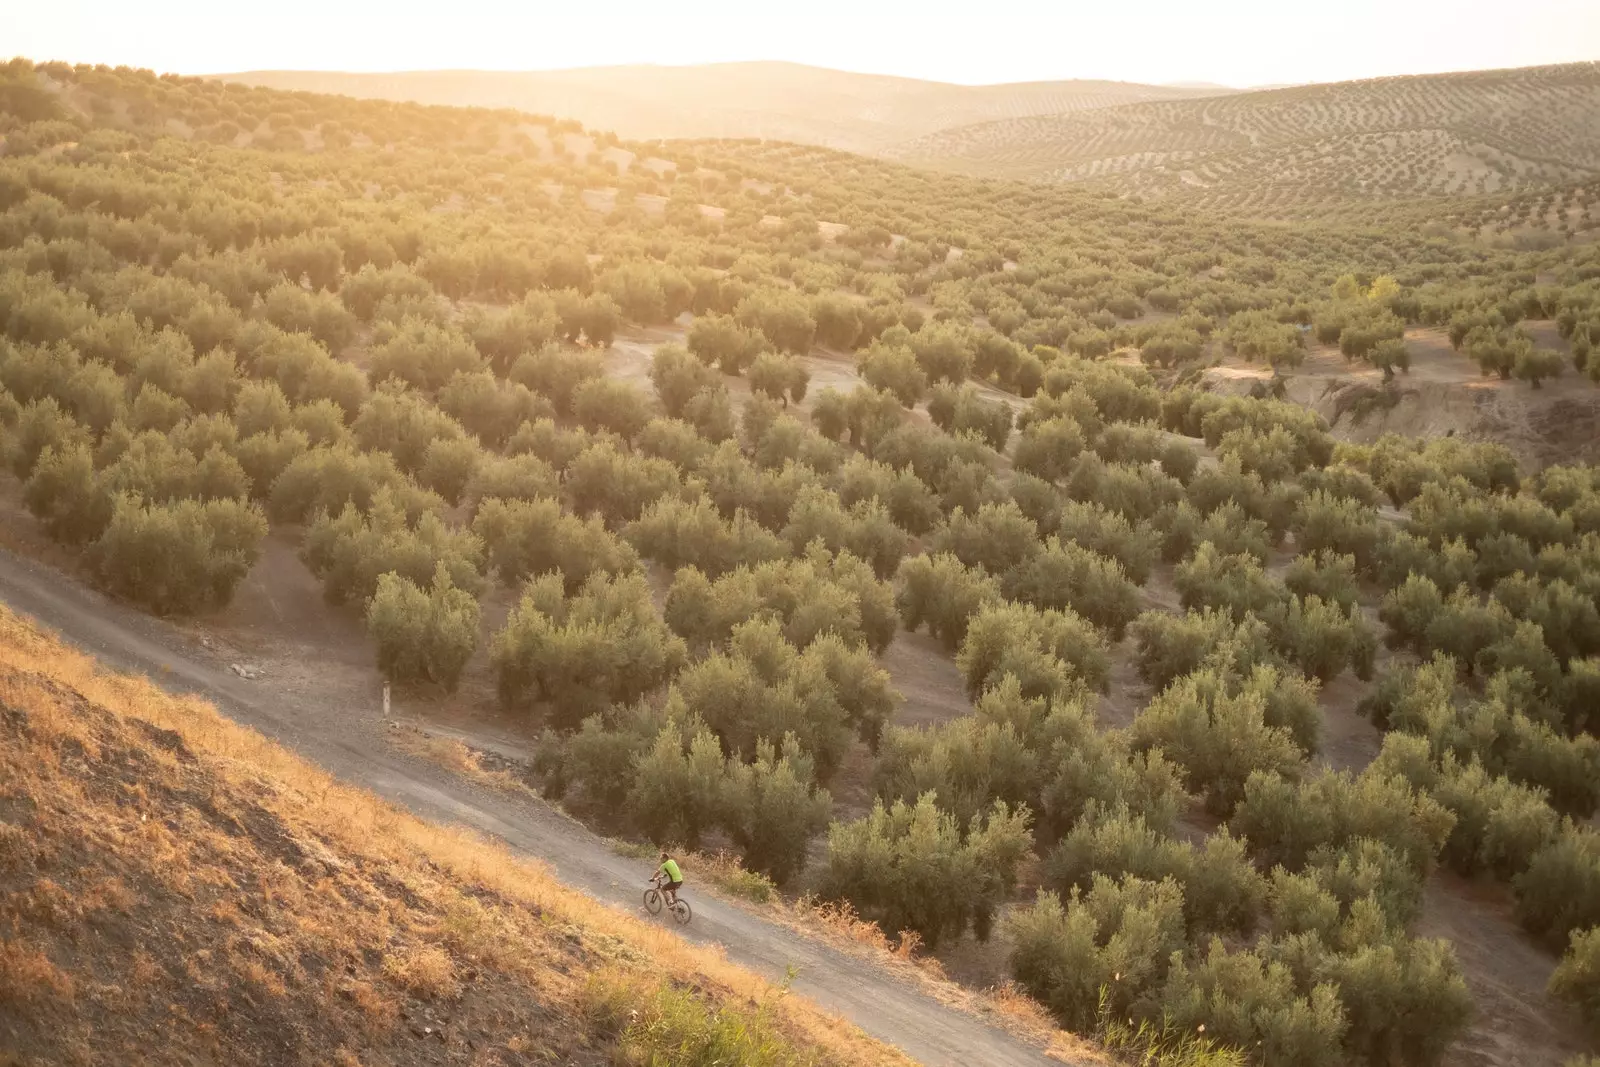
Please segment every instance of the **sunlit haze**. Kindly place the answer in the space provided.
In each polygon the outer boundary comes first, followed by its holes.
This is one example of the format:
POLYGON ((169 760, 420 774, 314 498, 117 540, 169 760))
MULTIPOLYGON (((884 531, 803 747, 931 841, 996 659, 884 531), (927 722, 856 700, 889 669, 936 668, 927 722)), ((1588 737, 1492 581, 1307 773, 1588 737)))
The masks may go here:
POLYGON ((130 65, 183 73, 278 69, 369 71, 429 69, 531 70, 631 63, 686 64, 744 60, 784 60, 844 69, 972 84, 1074 78, 1099 78, 1157 83, 1201 80, 1243 86, 1543 64, 1600 58, 1600 4, 1592 0, 1348 0, 1334 4, 1287 3, 1282 0, 1160 0, 1091 4, 1045 0, 994 0, 979 4, 824 0, 786 6, 715 0, 682 2, 528 3, 464 0, 447 3, 285 1, 266 7, 199 0, 60 0, 48 3, 7 3, 0 12, 0 41, 6 52, 33 58, 130 65))

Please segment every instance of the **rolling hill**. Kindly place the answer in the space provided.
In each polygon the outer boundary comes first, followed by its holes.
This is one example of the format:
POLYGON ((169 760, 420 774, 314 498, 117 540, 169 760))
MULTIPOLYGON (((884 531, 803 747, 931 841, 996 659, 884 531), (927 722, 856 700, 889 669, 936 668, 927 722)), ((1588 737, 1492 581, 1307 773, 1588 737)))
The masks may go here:
POLYGON ((1359 200, 1515 193, 1588 181, 1600 174, 1600 63, 1382 79, 1238 93, 1206 98, 1154 101, 1048 115, 1019 116, 940 131, 891 149, 889 155, 907 162, 976 174, 1061 182, 1114 178, 1119 186, 1149 193, 1183 194, 1222 207, 1277 210, 1338 194, 1359 200))
POLYGON ((952 127, 1145 102, 1180 101, 1229 91, 1218 87, 1182 88, 1105 81, 1071 80, 972 87, 774 62, 747 62, 678 67, 639 65, 538 72, 429 71, 371 74, 324 72, 260 71, 219 75, 224 80, 272 88, 444 105, 502 107, 577 119, 592 129, 611 130, 626 138, 761 138, 813 144, 869 154, 952 127))

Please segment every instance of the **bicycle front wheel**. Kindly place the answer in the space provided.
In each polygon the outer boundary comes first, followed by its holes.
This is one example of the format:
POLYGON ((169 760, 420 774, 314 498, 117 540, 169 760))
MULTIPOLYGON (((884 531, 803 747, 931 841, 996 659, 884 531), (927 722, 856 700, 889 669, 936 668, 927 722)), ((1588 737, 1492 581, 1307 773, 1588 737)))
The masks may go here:
POLYGON ((673 916, 680 925, 689 923, 693 915, 689 904, 681 898, 675 902, 672 908, 673 916))
POLYGON ((659 913, 663 904, 662 894, 656 888, 650 888, 645 891, 643 897, 643 902, 646 909, 650 914, 654 915, 659 913))

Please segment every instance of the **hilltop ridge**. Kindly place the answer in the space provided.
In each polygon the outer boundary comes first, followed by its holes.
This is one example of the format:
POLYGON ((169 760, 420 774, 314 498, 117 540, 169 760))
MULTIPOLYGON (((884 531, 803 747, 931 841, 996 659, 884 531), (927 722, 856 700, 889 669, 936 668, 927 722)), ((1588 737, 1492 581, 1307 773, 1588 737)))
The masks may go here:
POLYGON ((419 71, 369 74, 333 72, 255 71, 216 75, 223 80, 264 87, 434 104, 504 107, 577 119, 590 128, 609 130, 629 139, 760 138, 813 144, 870 154, 904 141, 975 122, 1156 100, 1176 100, 1228 90, 1168 87, 1099 80, 1069 80, 969 86, 882 75, 853 73, 793 63, 764 61, 681 66, 634 65, 531 72, 419 71))

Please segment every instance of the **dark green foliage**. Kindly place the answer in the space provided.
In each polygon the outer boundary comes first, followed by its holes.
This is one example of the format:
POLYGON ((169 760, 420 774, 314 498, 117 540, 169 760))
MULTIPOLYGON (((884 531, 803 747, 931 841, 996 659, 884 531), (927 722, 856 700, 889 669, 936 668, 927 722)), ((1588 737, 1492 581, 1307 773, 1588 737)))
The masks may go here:
POLYGON ((99 584, 113 595, 126 598, 158 614, 188 614, 225 605, 258 557, 259 544, 268 531, 265 518, 256 506, 231 499, 204 502, 186 499, 169 504, 146 504, 125 496, 116 502, 108 525, 90 551, 90 561, 99 584))
POLYGON ((551 347, 519 357, 509 372, 510 380, 548 398, 560 414, 573 414, 573 398, 578 388, 586 382, 599 378, 602 373, 602 361, 597 353, 561 347, 551 347))
POLYGON ((1134 745, 1142 751, 1158 747, 1183 770, 1188 789, 1204 796, 1208 810, 1225 817, 1243 798, 1247 779, 1258 771, 1295 776, 1304 757, 1291 732, 1268 722, 1269 685, 1276 682, 1276 677, 1261 677, 1262 684, 1232 685, 1227 677, 1214 670, 1201 672, 1181 678, 1164 691, 1135 719, 1130 731, 1134 745))
POLYGON ((1117 562, 1098 555, 1073 543, 1050 537, 1045 543, 1044 549, 1006 572, 1002 578, 1002 589, 1008 598, 1043 608, 1069 608, 1106 632, 1112 641, 1120 641, 1129 622, 1139 614, 1141 602, 1138 587, 1128 580, 1117 562))
POLYGON ((413 520, 391 493, 379 492, 366 513, 350 502, 335 516, 321 512, 307 532, 302 555, 311 571, 323 581, 325 595, 332 603, 364 602, 375 593, 380 576, 394 571, 420 588, 431 580, 440 566, 444 568, 454 586, 474 594, 482 587, 483 545, 476 534, 447 525, 435 512, 425 512, 413 520))
POLYGON ((636 519, 654 502, 680 492, 681 485, 677 468, 667 461, 620 450, 608 441, 603 441, 584 450, 572 459, 566 470, 565 495, 573 512, 585 516, 597 513, 615 527, 636 519))
POLYGON ((1600 926, 1600 834, 1588 827, 1568 827, 1547 846, 1534 854, 1526 870, 1515 879, 1517 917, 1525 928, 1554 947, 1564 944, 1573 932, 1600 926))
POLYGON ((1567 950, 1549 983, 1550 994, 1570 1002, 1579 1012, 1591 1028, 1600 1027, 1600 926, 1585 931, 1573 933, 1567 950))
POLYGON ((1361 837, 1387 844, 1418 872, 1430 871, 1455 822, 1450 812, 1426 793, 1415 791, 1404 779, 1372 768, 1357 777, 1344 772, 1322 771, 1297 783, 1269 771, 1252 774, 1245 784, 1244 799, 1229 822, 1234 831, 1248 839, 1252 849, 1264 863, 1282 864, 1294 872, 1304 866, 1319 847, 1340 848, 1361 837))
POLYGON ((573 729, 587 716, 610 705, 632 703, 661 684, 683 664, 684 644, 657 617, 644 577, 635 573, 622 576, 592 575, 574 597, 564 596, 562 575, 554 573, 529 581, 519 602, 493 639, 490 656, 502 702, 512 710, 527 711, 543 706, 548 721, 561 729, 573 729))
POLYGON ((476 648, 480 613, 478 603, 469 592, 454 587, 447 568, 441 563, 435 573, 432 586, 426 590, 393 572, 382 575, 365 611, 368 630, 377 645, 379 670, 389 679, 403 684, 427 680, 453 691, 468 660, 476 648))
POLYGON ((481 504, 471 528, 486 550, 487 559, 505 585, 515 587, 529 579, 557 571, 563 576, 567 593, 574 593, 595 574, 624 575, 637 569, 637 557, 629 545, 608 531, 596 517, 584 519, 563 512, 556 500, 538 497, 524 500, 487 499, 481 504))
POLYGON ((1003 449, 1012 427, 1012 409, 1002 400, 985 400, 976 387, 969 385, 957 389, 946 384, 935 387, 928 403, 928 415, 935 425, 952 434, 974 433, 997 451, 1003 449))
POLYGON ((1012 502, 985 504, 970 515, 962 508, 951 515, 945 527, 936 533, 931 546, 934 551, 949 553, 968 566, 981 567, 991 574, 1001 574, 1023 563, 1040 550, 1037 526, 1012 502))
POLYGON ((870 814, 850 823, 837 823, 830 829, 827 863, 819 890, 826 897, 851 901, 859 913, 891 931, 915 931, 930 947, 958 936, 970 926, 981 940, 988 936, 996 909, 1014 887, 1018 864, 1030 851, 1029 816, 1025 808, 1014 812, 1001 803, 964 827, 938 809, 936 796, 927 793, 911 805, 899 800, 889 807, 877 802, 870 814))
POLYGON ((98 539, 111 520, 114 500, 96 475, 92 458, 87 449, 79 445, 59 452, 51 445, 42 451, 24 488, 24 501, 30 512, 41 521, 52 538, 67 544, 84 544, 98 539))
POLYGON ((550 401, 522 384, 500 380, 486 370, 454 375, 439 393, 438 402, 440 409, 478 437, 487 447, 500 448, 523 423, 553 417, 554 409, 550 401))
POLYGON ((1092 625, 1071 610, 1042 610, 1026 605, 1003 602, 983 605, 970 620, 957 659, 970 695, 977 695, 1009 674, 1017 677, 1026 696, 1068 695, 1085 689, 1104 689, 1111 669, 1104 638, 1092 625))
POLYGON ((1135 664, 1141 678, 1154 689, 1163 689, 1174 679, 1192 672, 1209 662, 1246 672, 1271 659, 1270 635, 1265 623, 1251 616, 1238 623, 1227 613, 1208 608, 1200 612, 1191 611, 1182 616, 1160 611, 1147 611, 1136 618, 1129 628, 1135 643, 1135 664))
POLYGON ((852 725, 875 737, 873 722, 884 718, 893 707, 886 675, 858 650, 854 662, 867 670, 866 684, 852 687, 859 702, 849 707, 843 690, 834 687, 834 672, 844 670, 850 655, 836 636, 823 636, 800 650, 788 641, 776 619, 760 617, 735 625, 725 650, 715 651, 678 674, 668 698, 668 713, 677 717, 699 715, 717 734, 730 752, 753 759, 758 741, 792 733, 800 746, 815 762, 820 777, 826 781, 836 769, 850 740, 852 725))
POLYGON ((652 416, 651 404, 646 394, 636 386, 615 379, 595 378, 584 382, 575 389, 572 395, 572 416, 593 432, 608 431, 625 440, 631 440, 639 434, 652 416))

